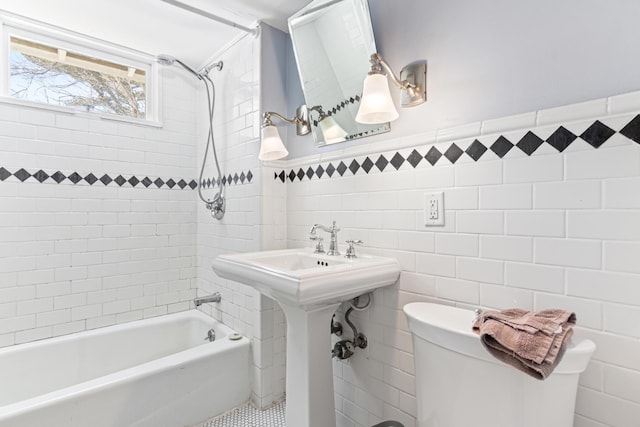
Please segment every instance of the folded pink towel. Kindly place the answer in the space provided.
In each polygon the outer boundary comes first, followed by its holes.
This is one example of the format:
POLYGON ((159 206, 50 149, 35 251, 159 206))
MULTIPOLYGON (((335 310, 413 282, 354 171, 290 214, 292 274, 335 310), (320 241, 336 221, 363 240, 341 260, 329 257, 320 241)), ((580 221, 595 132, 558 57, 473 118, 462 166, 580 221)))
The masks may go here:
POLYGON ((576 321, 576 317, 574 313, 563 310, 555 309, 532 312, 520 309, 509 309, 501 311, 488 311, 482 312, 473 324, 473 329, 479 332, 481 341, 487 350, 496 358, 540 380, 546 379, 553 371, 560 361, 566 348, 567 343, 573 334, 573 327, 576 321))

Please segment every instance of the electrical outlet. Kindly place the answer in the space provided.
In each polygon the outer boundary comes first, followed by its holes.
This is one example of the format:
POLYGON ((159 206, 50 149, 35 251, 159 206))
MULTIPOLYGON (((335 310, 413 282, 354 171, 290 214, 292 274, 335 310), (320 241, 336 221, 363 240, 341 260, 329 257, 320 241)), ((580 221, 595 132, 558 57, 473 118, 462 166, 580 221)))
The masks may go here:
POLYGON ((424 223, 426 227, 433 226, 440 226, 444 225, 444 196, 443 192, 437 192, 435 193, 424 193, 424 223))

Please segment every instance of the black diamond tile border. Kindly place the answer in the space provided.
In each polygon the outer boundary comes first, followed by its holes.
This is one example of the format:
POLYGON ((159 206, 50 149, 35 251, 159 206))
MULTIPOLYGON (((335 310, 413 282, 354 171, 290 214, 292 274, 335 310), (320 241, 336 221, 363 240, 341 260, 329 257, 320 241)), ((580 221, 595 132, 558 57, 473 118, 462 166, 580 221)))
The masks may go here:
POLYGON ((32 176, 32 175, 25 170, 21 168, 13 174, 16 178, 17 178, 22 182, 26 181, 26 180, 32 176))
POLYGON ((561 125, 546 141, 560 152, 562 152, 578 137, 561 125))
POLYGON ((423 158, 421 154, 416 150, 414 149, 406 159, 411 165, 414 168, 421 162, 423 158))
POLYGON ((362 166, 354 159, 349 166, 349 170, 355 175, 360 168, 362 166))
POLYGON ((3 167, 0 167, 0 181, 4 181, 5 180, 13 174, 3 167))
POLYGON ((473 141, 473 142, 467 149, 465 152, 475 161, 476 161, 487 151, 487 147, 479 141, 477 139, 473 141))
POLYGON ((380 172, 384 171, 384 170, 389 162, 388 161, 384 156, 385 155, 380 155, 376 162, 375 161, 375 165, 379 170, 380 172))
POLYGON ((501 135, 490 147, 490 148, 499 158, 503 158, 514 146, 508 139, 501 135))
MULTIPOLYGON (((129 186, 139 188, 197 189, 198 185, 197 181, 178 178, 174 179, 164 179, 159 177, 139 176, 130 176, 88 173, 83 175, 77 172, 65 173, 61 171, 54 171, 48 172, 42 169, 32 172, 22 168, 17 169, 12 172, 10 169, 0 166, 0 182, 5 181, 13 176, 21 182, 57 183, 55 184, 70 183, 75 185, 82 184, 93 186, 129 186)), ((212 178, 203 181, 203 188, 232 184, 237 185, 250 183, 255 175, 249 170, 233 174, 223 180, 212 178)), ((284 182, 285 175, 283 171, 278 177, 284 182)))
POLYGON ((373 168, 374 164, 369 157, 365 157, 367 158, 363 161, 361 166, 366 173, 368 174, 371 169, 373 168))
MULTIPOLYGON (((203 180, 200 184, 202 188, 206 189, 218 186, 226 186, 246 184, 251 183, 255 175, 249 170, 247 171, 241 171, 238 173, 229 174, 220 178, 215 177, 203 178, 203 180)), ((184 185, 194 189, 199 185, 196 181, 186 182, 181 184, 179 180, 173 183, 173 186, 177 185, 179 186, 184 185)), ((274 179, 279 179, 284 183, 287 176, 283 171, 279 173, 274 172, 274 179)))
POLYGON ((630 139, 639 144, 640 144, 640 115, 637 115, 634 119, 627 124, 620 132, 624 136, 630 139))
MULTIPOLYGON (((483 143, 476 139, 464 151, 453 141, 444 151, 433 146, 422 152, 417 148, 411 151, 406 158, 399 152, 370 155, 360 162, 356 159, 347 159, 338 162, 336 167, 333 162, 323 165, 309 166, 305 173, 303 169, 275 172, 274 179, 286 184, 286 177, 293 183, 297 177, 301 182, 304 178, 313 179, 320 179, 326 176, 330 178, 356 175, 361 170, 368 175, 375 167, 380 172, 385 171, 390 163, 393 167, 388 170, 399 170, 405 162, 415 169, 421 164, 423 159, 431 166, 435 166, 445 157, 451 164, 455 164, 465 153, 474 161, 478 161, 489 150, 502 160, 515 146, 529 157, 534 153, 545 143, 553 147, 560 153, 564 152, 574 141, 580 138, 596 149, 601 146, 614 135, 618 133, 640 145, 640 114, 638 114, 617 132, 597 119, 578 136, 563 126, 559 126, 545 141, 530 129, 519 141, 514 143, 502 134, 492 142, 483 143)), ((0 169, 0 181, 2 179, 3 169, 0 169)))
POLYGON ((542 145, 544 141, 535 134, 530 131, 515 145, 525 153, 530 156, 542 145))
POLYGON ((49 177, 49 175, 45 172, 42 170, 40 170, 34 174, 33 173, 33 177, 39 181, 41 183, 48 179, 49 177))
POLYGON ((394 156, 392 158, 390 162, 395 169, 398 170, 402 165, 405 161, 405 158, 398 152, 396 152, 394 156))
POLYGON ((615 131, 598 120, 597 120, 579 136, 595 148, 598 148, 612 136, 615 134, 615 131))
POLYGON ((424 157, 433 167, 437 162, 442 156, 442 154, 436 147, 432 146, 425 156, 424 157))
POLYGON ((458 147, 454 142, 445 152, 444 155, 452 164, 455 164, 459 158, 460 158, 463 153, 462 149, 458 147))
POLYGON ((343 176, 347 169, 348 169, 344 162, 341 161, 336 170, 337 170, 339 175, 342 176, 343 176))

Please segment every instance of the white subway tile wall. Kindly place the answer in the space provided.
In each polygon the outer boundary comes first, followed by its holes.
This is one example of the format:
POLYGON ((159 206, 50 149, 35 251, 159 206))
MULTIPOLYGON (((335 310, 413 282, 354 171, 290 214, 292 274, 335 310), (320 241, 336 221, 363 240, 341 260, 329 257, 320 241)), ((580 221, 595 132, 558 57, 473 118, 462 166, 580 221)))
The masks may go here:
MULTIPOLYGON (((227 211, 221 222, 213 219, 202 201, 197 200, 197 251, 196 284, 199 297, 219 291, 223 300, 218 304, 206 304, 199 308, 252 340, 252 400, 258 407, 265 408, 284 397, 285 371, 285 354, 284 337, 286 330, 284 318, 277 304, 245 285, 217 277, 211 268, 213 259, 220 254, 273 249, 284 246, 284 188, 273 184, 273 170, 262 170, 257 158, 260 130, 259 98, 260 94, 260 41, 250 36, 245 36, 215 59, 225 62, 222 71, 211 71, 210 76, 216 85, 217 94, 214 117, 214 136, 222 174, 226 175, 250 171, 253 178, 242 185, 228 186, 225 190, 227 211)), ((205 152, 208 129, 206 95, 202 90, 199 94, 198 109, 197 167, 199 173, 205 152)), ((218 178, 210 146, 203 176, 205 180, 218 178)), ((214 186, 203 189, 203 197, 212 199, 220 187, 214 186)))
POLYGON ((11 345, 188 309, 195 294, 195 194, 191 187, 176 185, 182 179, 186 185, 194 178, 196 118, 196 87, 187 79, 178 78, 168 70, 162 70, 164 126, 158 127, 125 123, 7 104, 0 107, 0 247, 0 346, 11 345))
MULTIPOLYGON (((333 174, 317 174, 318 158, 299 159, 275 181, 287 190, 287 235, 289 247, 308 246, 308 225, 336 220, 341 228, 340 240, 358 238, 366 241, 360 251, 397 257, 403 269, 399 284, 375 292, 373 308, 359 315, 356 324, 369 337, 369 349, 359 352, 347 363, 334 362, 334 378, 339 427, 366 427, 386 419, 395 419, 410 427, 414 427, 416 410, 411 339, 401 307, 411 301, 433 301, 464 306, 480 306, 499 309, 516 306, 528 309, 564 308, 576 311, 580 333, 596 342, 598 349, 590 366, 580 381, 575 427, 634 426, 640 418, 640 322, 640 270, 637 259, 640 254, 640 133, 636 139, 616 134, 603 143, 592 138, 588 144, 579 137, 570 145, 552 136, 560 124, 578 136, 597 118, 618 132, 637 116, 640 106, 637 94, 606 99, 488 122, 479 128, 495 133, 480 140, 488 147, 503 133, 514 144, 531 130, 540 140, 528 139, 535 148, 529 153, 522 152, 530 147, 496 148, 494 156, 473 161, 470 143, 451 140, 468 153, 457 160, 445 159, 448 144, 434 146, 444 155, 433 167, 429 155, 415 166, 392 161, 395 151, 381 153, 390 162, 382 172, 375 165, 368 171, 339 170, 340 160, 349 168, 354 158, 361 166, 367 157, 375 164, 380 152, 361 152, 346 158, 332 158, 333 174), (445 227, 423 227, 423 192, 445 191, 445 227), (310 168, 317 173, 311 179, 288 175, 310 168), (623 116, 606 116, 608 104, 612 113, 630 113, 623 116), (582 120, 563 124, 558 120, 582 120), (543 141, 553 140, 557 148, 543 141), (542 128, 535 128, 535 117, 542 128), (514 130, 519 123, 526 128, 514 130)), ((397 149, 406 160, 412 149, 397 149)), ((428 145, 415 147, 423 155, 429 151, 428 145)), ((384 150, 393 149, 395 141, 390 140, 384 150)), ((320 162, 324 171, 331 168, 327 162, 320 162)), ((475 135, 463 132, 464 138, 475 135)))
MULTIPOLYGON (((246 286, 217 278, 211 269, 213 257, 223 253, 285 247, 284 186, 274 185, 270 169, 261 170, 258 162, 260 89, 259 40, 246 36, 220 55, 226 66, 210 75, 216 85, 214 136, 225 183, 228 212, 222 221, 216 222, 198 199, 195 188, 205 152, 208 129, 206 95, 201 84, 179 68, 162 68, 163 127, 153 127, 75 116, 10 105, 0 105, 0 199, 0 347, 26 342, 193 308, 192 298, 218 291, 223 295, 221 304, 206 304, 199 308, 253 340, 253 401, 263 408, 285 397, 285 320, 279 306, 246 286)), ((210 146, 203 179, 207 183, 202 195, 210 199, 220 189, 210 146)))

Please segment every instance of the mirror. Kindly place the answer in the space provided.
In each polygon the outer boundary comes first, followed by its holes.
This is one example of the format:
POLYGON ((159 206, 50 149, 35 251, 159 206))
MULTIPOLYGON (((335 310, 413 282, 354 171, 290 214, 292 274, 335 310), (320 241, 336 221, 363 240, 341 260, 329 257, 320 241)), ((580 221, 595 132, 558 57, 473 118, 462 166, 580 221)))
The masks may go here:
POLYGON ((314 0, 299 12, 289 18, 289 28, 299 75, 306 104, 310 111, 312 132, 316 146, 322 146, 390 131, 389 123, 370 125, 356 123, 355 118, 358 111, 363 82, 370 69, 369 57, 376 49, 367 0, 314 0))

